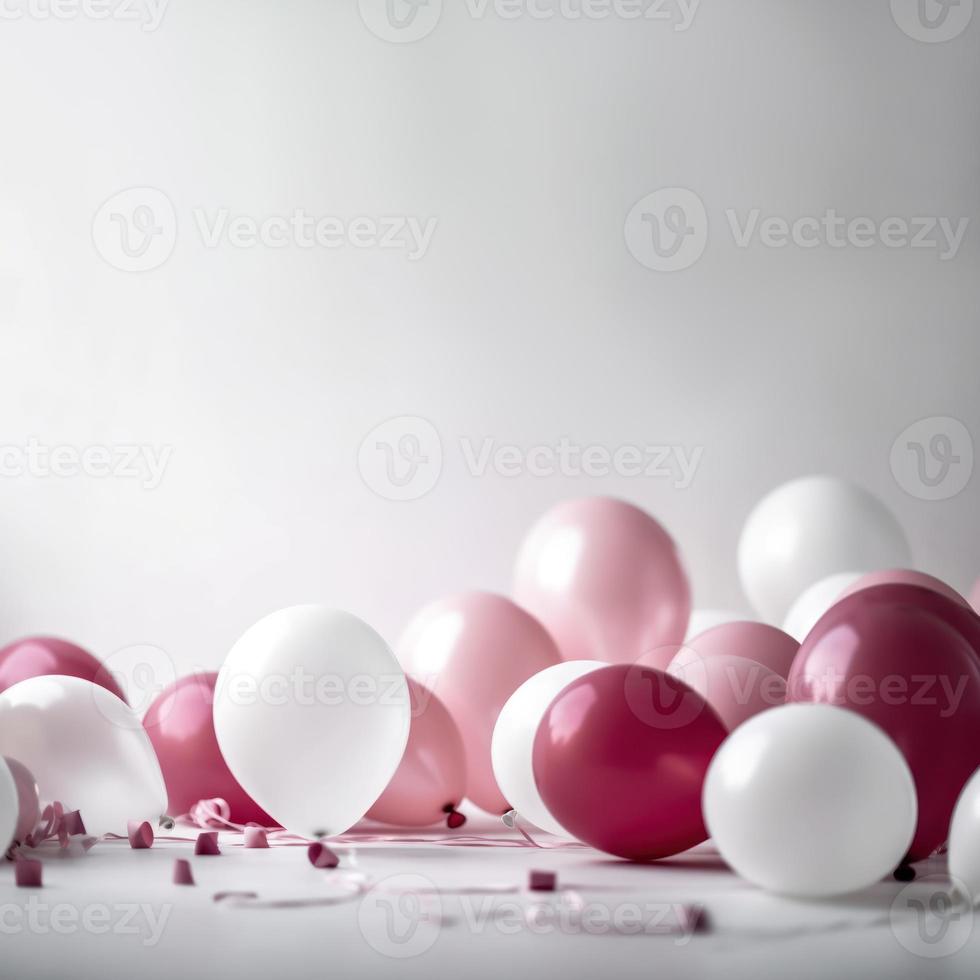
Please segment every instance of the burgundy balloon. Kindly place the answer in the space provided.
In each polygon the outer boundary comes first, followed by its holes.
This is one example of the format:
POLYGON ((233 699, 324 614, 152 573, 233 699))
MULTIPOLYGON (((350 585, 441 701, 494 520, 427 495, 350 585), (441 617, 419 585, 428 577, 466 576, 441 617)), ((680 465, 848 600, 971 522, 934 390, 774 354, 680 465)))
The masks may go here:
POLYGON ((718 717, 701 696, 677 679, 653 668, 616 664, 589 673, 568 685, 549 707, 538 728, 533 751, 533 770, 540 795, 556 820, 576 838, 610 854, 637 861, 653 860, 683 851, 707 839, 701 808, 702 787, 709 762, 728 733, 718 717))
POLYGON ((961 604, 933 590, 913 585, 882 585, 859 591, 838 602, 818 621, 802 645, 789 679, 787 701, 829 703, 851 709, 880 726, 902 751, 916 781, 919 811, 917 830, 908 855, 910 861, 926 858, 947 839, 952 812, 961 790, 980 762, 980 618, 961 604))
POLYGON ((978 613, 980 613, 980 578, 974 584, 970 592, 969 599, 972 608, 978 613))
POLYGON ((157 696, 143 719, 143 725, 157 754, 168 792, 168 810, 174 816, 188 813, 195 804, 203 800, 222 798, 230 806, 230 821, 241 824, 252 822, 274 827, 277 823, 249 797, 230 771, 220 751, 214 729, 212 712, 217 673, 202 672, 180 678, 157 696))
POLYGON ((891 569, 872 572, 864 575, 843 591, 836 601, 838 601, 858 591, 875 586, 893 584, 915 585, 935 591, 964 606, 969 606, 967 600, 944 581, 926 573, 908 569, 891 569))
POLYGON ((110 673, 99 660, 82 648, 66 640, 52 637, 30 637, 16 641, 0 650, 0 692, 23 680, 43 675, 60 675, 80 678, 99 685, 125 702, 126 698, 110 673))
POLYGON ((466 791, 466 757, 461 735, 448 710, 432 691, 413 679, 408 679, 411 708, 411 722, 408 742, 399 767, 382 795, 366 814, 369 819, 400 826, 423 826, 446 821, 460 803, 466 791))
POLYGON ((18 802, 18 818, 13 839, 22 843, 36 828, 40 818, 40 803, 38 786, 32 773, 19 761, 10 757, 4 757, 14 781, 18 802))

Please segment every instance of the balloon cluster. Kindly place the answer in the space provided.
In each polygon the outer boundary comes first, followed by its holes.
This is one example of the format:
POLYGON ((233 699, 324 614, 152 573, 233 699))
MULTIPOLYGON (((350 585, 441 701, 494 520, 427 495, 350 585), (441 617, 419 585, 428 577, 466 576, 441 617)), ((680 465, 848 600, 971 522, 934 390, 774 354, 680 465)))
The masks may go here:
POLYGON ((401 826, 460 825, 463 798, 482 809, 636 862, 668 857, 711 838, 731 868, 760 887, 793 895, 822 896, 857 890, 949 843, 951 870, 964 897, 980 893, 980 615, 943 581, 914 570, 902 528, 874 496, 839 479, 814 477, 789 482, 762 499, 747 518, 738 548, 739 576, 757 617, 692 608, 689 583, 673 540, 654 518, 627 502, 598 498, 561 502, 530 530, 517 556, 512 598, 477 591, 444 598, 422 609, 407 626, 395 653, 370 626, 348 613, 317 606, 292 607, 264 617, 237 641, 218 672, 184 677, 158 696, 141 723, 95 658, 63 641, 28 640, 0 652, 0 754, 19 761, 0 765, 0 846, 29 834, 39 801, 68 800, 96 834, 163 813, 194 814, 202 800, 221 799, 228 825, 278 825, 312 838, 341 834, 363 818, 401 826))

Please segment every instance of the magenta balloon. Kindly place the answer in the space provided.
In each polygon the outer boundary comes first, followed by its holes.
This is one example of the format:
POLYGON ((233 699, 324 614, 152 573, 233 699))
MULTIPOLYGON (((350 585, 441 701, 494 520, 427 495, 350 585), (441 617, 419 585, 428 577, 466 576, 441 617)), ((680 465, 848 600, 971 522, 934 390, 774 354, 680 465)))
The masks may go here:
POLYGON ((159 694, 144 716, 143 725, 157 754, 168 792, 168 811, 172 816, 186 815, 197 802, 218 798, 225 800, 229 807, 231 821, 242 824, 252 822, 274 827, 276 823, 242 788, 229 769, 219 748, 213 725, 213 702, 218 673, 202 672, 182 677, 159 694))
POLYGON ((111 674, 94 656, 82 648, 66 640, 52 637, 28 637, 12 643, 0 650, 0 692, 23 680, 43 675, 59 675, 80 678, 99 685, 127 703, 125 695, 116 683, 111 674))
POLYGON ((381 822, 402 826, 423 826, 441 822, 461 803, 466 791, 466 757, 461 735, 448 710, 433 692, 416 681, 408 679, 412 714, 408 742, 399 767, 382 795, 367 813, 367 817, 381 822))
POLYGON ((18 818, 13 839, 22 843, 37 827, 40 817, 40 803, 38 786, 32 773, 19 761, 10 757, 4 757, 15 784, 18 801, 18 818))
POLYGON ((930 589, 964 606, 970 606, 965 598, 943 581, 929 574, 913 570, 903 569, 892 569, 872 572, 863 576, 842 592, 837 601, 860 590, 881 585, 910 585, 930 589))
POLYGON ((529 532, 521 548, 516 565, 514 593, 516 600, 536 615, 555 638, 565 660, 598 660, 614 663, 633 663, 640 655, 683 641, 690 612, 690 589, 672 537, 649 514, 630 504, 610 498, 587 498, 564 502, 549 510, 529 532))
POLYGON ((419 612, 406 629, 397 648, 405 672, 436 693, 450 713, 459 730, 465 750, 467 775, 466 794, 476 805, 491 813, 500 814, 510 809, 495 780, 491 760, 491 740, 497 717, 511 694, 529 677, 561 661, 555 641, 535 618, 508 599, 498 595, 474 592, 450 597, 431 604, 419 612))
POLYGON ((764 623, 745 621, 739 621, 720 625, 709 629, 687 641, 685 646, 692 648, 704 658, 719 656, 733 656, 746 658, 763 665, 783 678, 788 678, 795 657, 799 649, 799 642, 780 629, 764 623))
POLYGON ((679 680, 655 669, 617 664, 591 672, 568 685, 550 705, 539 726, 533 748, 533 772, 541 797, 554 818, 576 838, 605 852, 633 860, 653 860, 683 851, 707 839, 701 808, 702 788, 708 765, 727 734, 723 723, 700 695, 679 680))
POLYGON ((847 707, 879 725, 902 751, 915 779, 920 817, 908 858, 913 861, 927 857, 947 838, 952 812, 961 789, 980 763, 980 659, 963 631, 979 635, 966 617, 978 618, 958 603, 932 590, 910 585, 884 585, 862 590, 836 603, 817 623, 802 645, 789 680, 788 701, 827 703, 847 707))

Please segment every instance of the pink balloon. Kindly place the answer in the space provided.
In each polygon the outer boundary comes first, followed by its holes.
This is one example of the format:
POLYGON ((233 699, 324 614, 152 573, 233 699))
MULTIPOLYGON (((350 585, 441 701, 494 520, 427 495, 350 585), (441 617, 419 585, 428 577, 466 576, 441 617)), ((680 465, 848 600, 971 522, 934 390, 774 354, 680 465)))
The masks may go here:
POLYGON ((927 857, 947 838, 951 816, 960 791, 980 763, 980 659, 976 644, 980 643, 980 618, 960 604, 933 590, 911 585, 881 585, 858 591, 835 604, 818 622, 802 644, 789 680, 788 701, 833 703, 855 711, 882 727, 903 753, 915 779, 920 817, 908 858, 913 861, 927 857))
POLYGON ((127 703, 125 696, 107 669, 93 656, 85 650, 69 641, 52 637, 30 637, 15 642, 0 650, 0 692, 23 680, 43 675, 59 675, 80 678, 99 685, 127 703))
POLYGON ((23 842, 37 827, 40 817, 40 807, 39 790, 33 774, 22 764, 17 760, 10 757, 4 757, 6 763, 14 780, 18 801, 18 818, 13 839, 18 842, 23 842))
POLYGON ((143 725, 157 754, 168 792, 168 811, 174 816, 186 814, 199 801, 221 798, 229 805, 231 822, 242 824, 252 822, 274 827, 277 823, 250 798, 229 770, 219 748, 214 729, 212 712, 217 673, 200 672, 180 678, 157 696, 146 713, 143 725))
POLYGON ((668 668, 668 673, 681 680, 705 699, 730 732, 750 718, 768 709, 785 703, 787 686, 785 678, 761 663, 742 656, 721 654, 704 657, 688 646, 675 657, 668 668))
POLYGON ((557 640, 564 660, 590 659, 616 663, 632 663, 642 654, 683 641, 690 612, 690 589, 673 540, 657 521, 636 506, 610 498, 586 498, 559 503, 541 518, 525 538, 516 565, 514 598, 536 615, 557 640))
POLYGON ((837 601, 860 590, 875 586, 892 584, 917 586, 933 590, 962 605, 968 605, 967 600, 945 582, 929 574, 909 569, 892 569, 872 572, 863 576, 843 591, 837 601))
POLYGON ((410 675, 437 694, 457 724, 465 748, 467 773, 466 794, 476 805, 491 813, 500 814, 510 809, 494 778, 491 760, 491 743, 494 726, 504 703, 523 682, 541 670, 560 662, 560 655, 553 639, 535 618, 508 599, 498 595, 473 592, 446 598, 427 606, 416 615, 401 638, 398 651, 403 666, 410 675))
POLYGON ((685 646, 693 649, 704 658, 719 656, 731 656, 742 657, 759 663, 784 678, 788 678, 795 657, 799 649, 799 642, 778 628, 764 623, 746 621, 727 623, 711 628, 687 641, 685 646))
POLYGON ((461 735, 448 710, 433 692, 416 681, 408 679, 412 715, 408 742, 399 767, 382 795, 366 814, 369 819, 400 826, 424 826, 445 821, 462 801, 466 791, 466 758, 461 735))
POLYGON ((707 839, 701 808, 701 792, 709 762, 727 735, 723 723, 700 695, 675 678, 651 668, 617 665, 590 672, 567 686, 552 703, 539 725, 533 748, 533 771, 540 795, 554 818, 578 839, 608 853, 633 860, 653 860, 683 851, 707 839))

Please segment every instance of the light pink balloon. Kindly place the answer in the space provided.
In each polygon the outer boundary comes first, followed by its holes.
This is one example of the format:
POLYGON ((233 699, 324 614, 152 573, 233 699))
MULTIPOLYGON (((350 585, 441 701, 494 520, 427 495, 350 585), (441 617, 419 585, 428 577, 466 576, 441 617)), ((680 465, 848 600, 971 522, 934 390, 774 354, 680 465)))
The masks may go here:
POLYGON ((19 761, 10 757, 4 757, 14 782, 18 800, 18 818, 13 839, 22 843, 36 828, 40 818, 39 790, 33 774, 19 761))
POLYGON ((969 599, 970 603, 975 611, 980 615, 980 578, 975 583, 970 593, 969 599))
POLYGON ((799 642, 778 628, 764 623, 746 621, 727 623, 709 629, 687 641, 686 646, 692 648, 703 658, 718 656, 735 656, 751 660, 761 664, 785 679, 789 676, 790 669, 799 647, 799 642))
POLYGON ((729 731, 760 712, 785 703, 787 680, 765 665, 742 656, 719 654, 704 657, 691 648, 686 646, 672 661, 667 671, 698 692, 715 711, 729 731))
POLYGON ((523 682, 536 673, 562 660, 554 640, 536 619, 507 598, 494 594, 474 592, 446 598, 423 608, 409 624, 398 645, 398 655, 406 672, 436 693, 448 709, 458 727, 466 753, 467 797, 489 813, 500 814, 510 809, 494 778, 491 759, 491 744, 494 725, 505 702, 523 682))
POLYGON ((891 569, 867 573, 842 592, 837 601, 858 591, 875 586, 895 584, 904 585, 912 585, 927 588, 939 593, 965 606, 970 605, 965 598, 943 581, 929 574, 909 569, 891 569))
POLYGON ((433 692, 416 681, 408 679, 411 705, 411 724, 407 746, 399 767, 382 795, 367 813, 367 818, 399 826, 424 826, 445 821, 462 801, 466 791, 466 759, 461 735, 448 710, 433 692))
POLYGON ((516 600, 535 614, 556 639, 564 660, 600 660, 609 663, 633 663, 641 654, 683 642, 690 611, 690 589, 672 537, 649 514, 630 504, 610 498, 588 498, 563 502, 552 508, 533 526, 522 545, 516 564, 514 593, 516 600))

